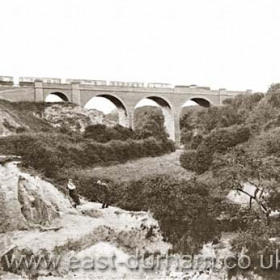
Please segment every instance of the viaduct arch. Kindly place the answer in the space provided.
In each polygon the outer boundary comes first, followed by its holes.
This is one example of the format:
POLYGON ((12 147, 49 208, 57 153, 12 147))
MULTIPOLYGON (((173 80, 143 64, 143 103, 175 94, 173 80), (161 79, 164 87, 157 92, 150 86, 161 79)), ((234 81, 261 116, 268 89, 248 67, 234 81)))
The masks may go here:
POLYGON ((83 108, 84 107, 95 97, 101 97, 105 98, 113 103, 116 107, 118 112, 119 118, 119 124, 125 127, 129 127, 129 121, 128 112, 124 102, 119 98, 113 95, 103 93, 105 94, 102 94, 102 93, 94 96, 88 101, 84 104, 83 108))
POLYGON ((54 95, 60 98, 62 101, 69 102, 69 98, 64 94, 61 92, 55 92, 48 94, 45 99, 45 102, 49 96, 54 95))
POLYGON ((161 107, 165 118, 165 125, 171 139, 173 139, 178 145, 180 141, 180 127, 179 122, 181 109, 188 100, 192 100, 202 106, 208 107, 211 105, 222 105, 223 100, 233 97, 240 94, 251 94, 252 90, 242 91, 228 91, 224 89, 212 90, 208 87, 188 86, 172 86, 168 84, 151 83, 147 84, 141 83, 111 82, 96 80, 67 80, 63 82, 59 79, 49 78, 39 78, 23 77, 19 78, 19 86, 14 86, 13 77, 4 76, 0 76, 0 99, 19 102, 17 101, 45 102, 46 97, 50 94, 54 94, 62 98, 62 100, 72 102, 82 107, 94 97, 104 97, 111 101, 118 108, 120 124, 124 126, 133 128, 133 115, 136 105, 142 100, 146 98, 153 100, 161 107))
POLYGON ((174 140, 175 142, 175 125, 173 115, 173 111, 171 105, 168 100, 164 97, 154 96, 146 96, 138 102, 137 103, 134 108, 132 116, 132 127, 134 130, 134 112, 138 103, 145 99, 149 99, 153 101, 161 108, 164 118, 164 122, 166 130, 169 135, 170 139, 174 140))

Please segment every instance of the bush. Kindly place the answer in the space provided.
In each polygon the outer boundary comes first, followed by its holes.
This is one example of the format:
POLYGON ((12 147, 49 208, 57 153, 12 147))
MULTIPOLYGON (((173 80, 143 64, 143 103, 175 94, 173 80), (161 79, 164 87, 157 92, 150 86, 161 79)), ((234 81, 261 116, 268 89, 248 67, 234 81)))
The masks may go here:
POLYGON ((268 99, 267 98, 269 105, 270 103, 273 107, 278 108, 280 107, 280 85, 279 83, 277 84, 272 84, 269 89, 267 93, 268 99))
POLYGON ((190 145, 193 135, 193 131, 186 130, 185 128, 181 130, 181 134, 180 139, 181 143, 185 145, 183 146, 187 149, 190 149, 191 143, 190 145))
MULTIPOLYGON (((278 242, 269 238, 279 235, 279 222, 274 223, 268 230, 266 225, 259 221, 254 221, 251 225, 247 230, 239 233, 232 241, 232 249, 236 252, 240 254, 245 248, 246 254, 250 259, 251 263, 250 269, 254 268, 254 273, 260 275, 262 279, 279 279, 279 271, 275 262, 273 261, 278 259, 278 254, 279 246, 278 242), (271 269, 265 269, 260 266, 261 262, 260 261, 261 255, 263 258, 263 263, 267 266, 272 265, 271 269), (274 258, 272 263, 271 258, 274 258)), ((240 268, 240 271, 236 270, 231 273, 245 273, 240 268)))
POLYGON ((198 133, 194 135, 193 136, 190 143, 190 149, 194 149, 198 148, 198 146, 202 143, 203 139, 203 135, 199 133, 198 133))
POLYGON ((137 210, 149 210, 154 214, 155 218, 159 221, 160 227, 168 241, 174 244, 175 250, 179 250, 183 252, 193 253, 197 251, 203 243, 212 239, 216 233, 215 224, 216 226, 215 218, 208 211, 213 201, 209 195, 208 189, 201 185, 192 181, 180 180, 164 176, 153 176, 134 182, 130 182, 124 189, 121 196, 114 195, 119 198, 119 206, 126 209, 137 210))
POLYGON ((139 108, 135 110, 134 116, 135 118, 134 122, 135 130, 135 139, 144 139, 146 138, 153 137, 158 140, 162 141, 166 141, 168 139, 168 135, 165 128, 164 121, 164 116, 162 112, 159 108, 150 106, 146 106, 146 107, 139 108))
POLYGON ((123 141, 134 138, 134 133, 131 129, 123 127, 119 125, 117 125, 113 127, 108 127, 105 125, 101 124, 97 124, 95 125, 91 125, 87 127, 86 128, 84 134, 85 138, 93 140, 97 142, 104 143, 108 142, 112 140, 119 140, 123 141))
POLYGON ((181 133, 181 143, 183 143, 186 150, 187 149, 196 149, 201 143, 203 139, 203 134, 202 132, 197 130, 189 131, 183 130, 181 133))
POLYGON ((247 127, 237 127, 233 126, 233 127, 214 130, 204 138, 201 141, 196 150, 185 151, 180 159, 181 165, 185 168, 198 173, 201 174, 208 170, 212 164, 213 158, 214 153, 223 153, 229 148, 233 147, 248 140, 250 136, 250 129, 247 127))
POLYGON ((196 152, 195 163, 195 170, 198 174, 202 174, 203 173, 209 169, 212 163, 213 159, 213 152, 209 149, 207 149, 205 145, 200 145, 196 152))
POLYGON ((196 156, 197 154, 195 150, 186 150, 180 157, 180 163, 182 167, 188 170, 197 172, 196 165, 196 156))
MULTIPOLYGON (((176 251, 188 253, 195 253, 200 249, 204 242, 212 240, 217 234, 218 229, 215 215, 213 213, 216 203, 210 195, 207 187, 202 184, 193 181, 181 180, 164 175, 155 175, 136 181, 132 181, 121 185, 110 183, 112 187, 112 202, 116 205, 124 209, 135 211, 151 211, 158 221, 165 238, 174 245, 176 251)), ((100 191, 95 184, 96 178, 92 177, 90 178, 81 178, 80 185, 80 193, 93 201, 100 200, 100 191)))
MULTIPOLYGON (((184 135, 185 131, 193 132, 194 130, 198 130, 206 134, 210 133, 212 130, 216 129, 229 127, 235 125, 240 125, 245 123, 249 124, 248 118, 252 115, 257 113, 259 105, 263 99, 264 95, 263 93, 255 93, 253 94, 245 94, 239 95, 231 99, 227 99, 223 102, 225 106, 216 106, 208 108, 192 108, 185 110, 185 113, 180 120, 180 125, 184 135)), ((182 137, 184 145, 185 144, 184 137, 182 137)))
POLYGON ((150 156, 157 156, 174 151, 175 147, 173 141, 159 141, 153 138, 138 140, 133 140, 123 141, 115 140, 105 143, 99 143, 92 141, 78 138, 63 134, 47 134, 43 133, 33 134, 22 134, 0 138, 0 153, 5 154, 14 154, 22 157, 22 162, 25 167, 32 167, 38 171, 43 173, 47 178, 61 178, 60 173, 64 173, 66 169, 73 167, 77 167, 81 168, 99 165, 106 165, 118 162, 125 162, 129 160, 150 156))
POLYGON ((205 146, 204 148, 212 151, 212 153, 217 152, 223 152, 227 150, 228 148, 233 147, 240 143, 246 142, 250 137, 250 129, 247 127, 240 127, 232 126, 234 127, 218 129, 210 133, 209 136, 205 137, 203 141, 199 147, 205 146))
POLYGON ((271 156, 269 155, 274 155, 278 157, 280 157, 280 129, 278 128, 274 128, 276 129, 270 130, 269 132, 263 133, 259 138, 260 142, 260 146, 261 144, 265 150, 265 154, 271 156))

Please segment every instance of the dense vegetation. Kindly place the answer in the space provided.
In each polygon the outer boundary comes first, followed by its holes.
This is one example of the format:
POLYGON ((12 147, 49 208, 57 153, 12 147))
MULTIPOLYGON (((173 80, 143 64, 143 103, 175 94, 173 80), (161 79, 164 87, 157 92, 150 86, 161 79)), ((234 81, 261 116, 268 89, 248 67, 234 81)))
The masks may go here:
MULTIPOLYGON (((219 194, 222 201, 229 203, 226 196, 230 190, 234 190, 248 197, 248 206, 239 208, 247 211, 239 221, 244 221, 244 226, 231 229, 238 233, 232 242, 233 248, 236 252, 241 252, 245 248, 252 261, 252 267, 256 266, 256 272, 260 274, 268 273, 258 268, 261 253, 268 258, 271 253, 275 256, 279 236, 280 221, 279 214, 273 215, 273 211, 280 211, 280 155, 279 151, 280 135, 280 84, 273 84, 266 94, 241 95, 225 101, 224 106, 204 109, 200 108, 190 108, 181 120, 185 150, 180 159, 182 167, 195 172, 197 179, 202 178, 206 182, 210 182, 209 187, 213 194, 219 194), (249 184, 253 190, 252 194, 245 190, 244 184, 249 184)), ((278 279, 273 270, 269 275, 270 279, 278 279)), ((231 212, 231 217, 235 216, 235 212, 231 212)))
POLYGON ((135 138, 135 134, 133 130, 128 128, 123 127, 119 125, 117 125, 113 127, 109 127, 103 124, 98 124, 94 125, 91 125, 85 128, 84 136, 85 138, 93 140, 97 142, 104 143, 108 142, 112 140, 116 140, 125 141, 129 139, 133 139, 135 138))
MULTIPOLYGON (((31 103, 27 102, 11 103, 7 101, 0 101, 0 109, 7 112, 21 124, 23 128, 21 131, 13 130, 14 134, 7 137, 0 137, 0 154, 14 154, 22 157, 22 163, 24 167, 31 167, 48 178, 60 183, 66 181, 71 175, 69 169, 74 168, 78 169, 85 168, 89 168, 94 166, 121 163, 131 160, 143 157, 153 157, 174 151, 175 147, 173 142, 169 140, 164 132, 163 119, 161 125, 163 132, 156 130, 153 137, 154 124, 152 118, 148 118, 142 123, 142 127, 135 132, 130 129, 117 125, 113 127, 107 127, 104 125, 91 125, 87 127, 84 133, 79 133, 52 127, 48 122, 40 117, 45 108, 52 104, 42 103, 31 103), (158 133, 166 137, 157 137, 158 133), (151 129, 151 134, 145 133, 151 129), (140 133, 143 128, 144 133, 140 133)), ((10 123, 7 121, 6 126, 10 123)))
MULTIPOLYGON (((136 211, 151 211, 159 222, 165 238, 174 245, 174 250, 189 253, 197 253, 204 242, 212 241, 220 229, 217 222, 212 214, 214 210, 218 211, 219 200, 210 196, 209 190, 203 185, 190 180, 178 179, 172 176, 166 175, 153 175, 143 179, 120 184, 116 182, 108 182, 112 186, 111 203, 112 203, 124 209, 136 211)), ((96 183, 97 178, 93 176, 81 178, 80 183, 83 187, 80 191, 82 195, 94 201, 102 200, 102 192, 96 183)))
POLYGON ((114 140, 118 140, 125 141, 129 139, 136 139, 134 140, 144 139, 152 137, 160 141, 166 142, 168 138, 168 135, 165 129, 164 122, 164 117, 162 112, 159 107, 147 106, 135 109, 134 118, 134 124, 135 130, 117 125, 113 127, 109 127, 103 124, 91 125, 87 127, 84 134, 85 138, 94 140, 101 143, 105 143, 114 140))
MULTIPOLYGON (((176 174, 153 175, 140 179, 120 183, 116 181, 109 182, 112 187, 112 203, 127 210, 150 210, 159 222, 166 239, 174 244, 174 250, 185 253, 197 253, 203 243, 220 238, 221 232, 230 232, 236 234, 231 243, 237 255, 246 249, 246 254, 250 256, 256 273, 260 274, 269 273, 269 279, 279 279, 278 275, 258 269, 260 254, 268 255, 274 253, 279 243, 280 215, 271 215, 273 211, 280 210, 280 133, 280 84, 271 86, 266 94, 240 95, 233 99, 226 100, 224 106, 205 108, 196 107, 188 108, 181 120, 182 138, 185 148, 180 160, 183 167, 193 172, 192 179, 176 178, 176 174), (247 195, 250 202, 244 207, 229 201, 227 195, 232 190, 247 195), (253 195, 244 191, 244 183, 249 183, 254 189, 253 195)), ((118 126, 110 128, 98 125, 88 127, 83 135, 71 135, 54 130, 50 133, 39 132, 33 133, 24 132, 18 135, 0 139, 0 153, 14 153, 22 156, 24 165, 34 167, 48 177, 62 183, 71 177, 78 183, 80 194, 94 201, 102 200, 102 192, 96 183, 97 179, 93 173, 82 177, 75 170, 105 164, 116 163, 145 156, 157 156, 174 149, 174 145, 168 140, 166 132, 163 128, 163 116, 154 107, 149 114, 146 110, 138 113, 143 123, 137 123, 137 130, 133 131, 118 126)))
POLYGON ((154 137, 159 140, 164 141, 168 138, 168 135, 165 129, 164 122, 164 117, 162 112, 160 108, 159 107, 151 106, 146 106, 138 108, 137 108, 134 113, 134 119, 135 135, 137 139, 142 139, 150 137, 154 137))
POLYGON ((173 151, 174 147, 173 143, 169 141, 164 143, 157 141, 153 138, 149 138, 141 140, 131 140, 125 141, 113 140, 104 144, 77 138, 66 135, 56 133, 48 134, 45 133, 31 134, 24 133, 24 134, 0 138, 0 154, 14 154, 22 157, 22 162, 25 167, 31 167, 44 174, 47 178, 58 179, 63 178, 63 174, 66 174, 66 170, 73 167, 80 168, 92 167, 98 165, 111 164, 148 156, 157 156, 173 151))

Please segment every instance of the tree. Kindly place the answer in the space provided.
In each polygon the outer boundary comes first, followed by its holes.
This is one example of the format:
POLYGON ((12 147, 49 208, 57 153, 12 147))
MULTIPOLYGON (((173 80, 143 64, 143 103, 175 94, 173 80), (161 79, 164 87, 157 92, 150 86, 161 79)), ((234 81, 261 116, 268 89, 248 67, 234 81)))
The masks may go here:
POLYGON ((113 127, 107 127, 106 125, 102 124, 94 124, 96 125, 91 125, 87 126, 84 133, 84 137, 93 140, 97 142, 104 143, 108 142, 112 140, 117 140, 126 141, 126 140, 134 138, 134 133, 131 129, 123 127, 120 125, 116 125, 113 127))
POLYGON ((135 113, 135 120, 134 124, 136 129, 135 130, 136 138, 139 139, 143 139, 151 137, 157 138, 155 139, 165 141, 168 139, 168 135, 165 128, 164 121, 164 117, 160 109, 156 107, 145 107, 144 109, 142 108, 135 113))
POLYGON ((248 196, 249 200, 249 209, 252 209, 252 202, 254 201, 258 207, 258 211, 261 219, 265 221, 268 226, 270 222, 270 217, 272 210, 272 206, 270 202, 270 196, 276 193, 279 177, 280 167, 275 167, 275 161, 279 161, 277 158, 273 157, 266 158, 258 157, 254 154, 246 151, 243 147, 234 147, 229 152, 222 156, 220 155, 215 157, 213 161, 213 174, 223 188, 235 190, 248 196), (253 190, 253 192, 246 191, 244 188, 245 184, 249 184, 253 190))

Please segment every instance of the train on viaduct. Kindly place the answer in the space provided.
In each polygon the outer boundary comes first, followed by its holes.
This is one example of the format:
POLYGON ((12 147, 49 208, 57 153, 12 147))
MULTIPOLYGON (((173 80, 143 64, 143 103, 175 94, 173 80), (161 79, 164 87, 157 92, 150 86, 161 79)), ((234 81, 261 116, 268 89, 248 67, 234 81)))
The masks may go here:
POLYGON ((7 76, 0 76, 0 98, 14 102, 24 101, 37 102, 44 102, 50 94, 56 95, 66 102, 71 102, 83 107, 94 97, 103 97, 111 101, 118 109, 120 125, 127 127, 133 128, 133 117, 135 108, 140 101, 147 98, 156 102, 162 109, 164 116, 166 129, 171 139, 178 143, 180 142, 180 126, 179 121, 182 108, 187 101, 191 100, 202 106, 207 107, 215 105, 222 105, 224 100, 240 94, 251 94, 252 90, 240 91, 229 91, 225 89, 212 90, 208 87, 201 87, 194 85, 185 86, 181 85, 171 86, 170 84, 158 83, 147 83, 110 81, 98 80, 69 79, 62 81, 61 79, 53 78, 19 77, 18 85, 14 83, 13 77, 7 76))

